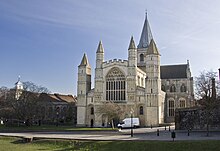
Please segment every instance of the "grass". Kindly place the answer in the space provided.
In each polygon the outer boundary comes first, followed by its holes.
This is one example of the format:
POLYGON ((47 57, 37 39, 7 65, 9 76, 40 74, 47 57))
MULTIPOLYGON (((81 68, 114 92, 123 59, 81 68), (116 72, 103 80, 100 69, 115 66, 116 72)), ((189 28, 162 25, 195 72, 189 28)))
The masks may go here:
POLYGON ((5 131, 22 131, 26 130, 35 131, 75 131, 79 130, 84 131, 113 131, 118 129, 106 128, 89 128, 87 127, 83 128, 79 128, 71 126, 60 126, 62 125, 58 126, 50 125, 34 126, 27 127, 25 126, 17 126, 9 127, 11 126, 0 125, 0 131, 4 132, 5 131))
POLYGON ((71 140, 60 140, 56 139, 46 140, 35 140, 31 143, 23 143, 21 139, 20 138, 6 137, 0 137, 0 151, 32 151, 41 150, 48 151, 46 150, 63 151, 69 151, 73 150, 78 151, 157 151, 159 150, 166 151, 210 151, 214 150, 216 151, 220 150, 220 141, 178 141, 174 142, 152 141, 88 141, 90 142, 83 141, 83 142, 71 140))

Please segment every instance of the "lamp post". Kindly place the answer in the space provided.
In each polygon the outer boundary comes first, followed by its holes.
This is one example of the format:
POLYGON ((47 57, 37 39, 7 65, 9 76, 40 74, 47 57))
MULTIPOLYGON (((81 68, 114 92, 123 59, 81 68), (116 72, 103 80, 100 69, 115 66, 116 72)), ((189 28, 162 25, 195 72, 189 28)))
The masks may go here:
POLYGON ((56 126, 58 126, 59 113, 58 111, 56 112, 57 118, 56 126))
POLYGON ((133 137, 133 112, 131 110, 130 114, 131 112, 131 137, 133 137))

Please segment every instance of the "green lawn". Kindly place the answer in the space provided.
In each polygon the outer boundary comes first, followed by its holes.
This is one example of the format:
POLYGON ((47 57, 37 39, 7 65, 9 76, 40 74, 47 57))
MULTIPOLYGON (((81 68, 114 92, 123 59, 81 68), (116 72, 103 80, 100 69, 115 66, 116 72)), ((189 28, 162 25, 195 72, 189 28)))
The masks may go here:
POLYGON ((23 143, 21 139, 20 138, 4 137, 0 137, 0 151, 34 151, 41 150, 48 151, 46 150, 65 151, 69 151, 73 150, 80 151, 159 151, 213 151, 211 150, 216 151, 220 150, 220 141, 179 141, 174 142, 152 141, 103 141, 83 142, 68 140, 60 140, 56 139, 52 140, 35 140, 31 143, 23 143))
POLYGON ((103 131, 103 130, 108 131, 116 130, 118 129, 106 128, 78 128, 71 126, 60 126, 62 125, 58 126, 50 125, 34 126, 26 127, 28 126, 14 126, 12 127, 8 126, 0 125, 0 131, 21 131, 25 130, 42 131, 74 131, 81 130, 86 131, 86 130, 103 131))

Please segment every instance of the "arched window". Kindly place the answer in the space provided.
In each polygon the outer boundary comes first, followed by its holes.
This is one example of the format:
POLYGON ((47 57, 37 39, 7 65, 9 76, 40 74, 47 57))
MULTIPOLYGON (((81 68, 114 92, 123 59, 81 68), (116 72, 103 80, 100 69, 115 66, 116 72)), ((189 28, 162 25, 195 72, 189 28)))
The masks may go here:
POLYGON ((164 84, 163 86, 162 84, 161 89, 162 91, 166 92, 164 84))
POLYGON ((125 76, 119 69, 115 67, 116 68, 112 68, 109 72, 106 77, 106 100, 115 101, 119 101, 124 100, 126 99, 125 94, 126 87, 125 80, 125 76))
POLYGON ((174 84, 172 86, 171 84, 170 91, 171 92, 176 92, 176 88, 174 84))
POLYGON ((182 84, 180 88, 181 93, 182 92, 186 92, 186 88, 185 84, 182 84))
POLYGON ((174 116, 174 109, 175 111, 174 106, 174 100, 169 100, 168 103, 168 115, 170 116, 174 116))
POLYGON ((143 106, 140 106, 139 110, 139 114, 142 115, 143 115, 143 106))
POLYGON ((140 54, 140 62, 143 62, 144 60, 144 55, 142 54, 140 54))
POLYGON ((91 107, 91 112, 90 110, 91 115, 94 115, 94 107, 91 107))
POLYGON ((186 107, 186 103, 185 99, 180 99, 179 104, 180 109, 181 108, 185 108, 186 107))

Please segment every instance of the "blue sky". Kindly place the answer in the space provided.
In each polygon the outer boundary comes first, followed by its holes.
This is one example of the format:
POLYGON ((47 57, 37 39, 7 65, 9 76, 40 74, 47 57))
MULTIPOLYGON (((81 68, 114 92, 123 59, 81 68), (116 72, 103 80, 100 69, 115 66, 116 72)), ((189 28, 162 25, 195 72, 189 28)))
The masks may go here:
POLYGON ((186 0, 182 1, 176 0, 119 0, 115 1, 109 0, 83 0, 79 1, 75 0, 0 0, 0 66, 1 70, 0 77, 0 86, 13 87, 20 74, 22 81, 31 81, 39 85, 46 86, 52 93, 76 94, 77 72, 77 68, 80 62, 84 52, 86 52, 92 67, 95 67, 95 54, 99 40, 102 40, 105 51, 105 60, 117 58, 127 59, 127 50, 131 35, 133 35, 137 46, 139 40, 145 16, 145 10, 148 9, 148 17, 153 35, 161 54, 161 65, 186 63, 189 58, 193 76, 197 76, 202 70, 210 70, 217 71, 220 67, 220 63, 219 59, 220 55, 220 0, 186 0))

